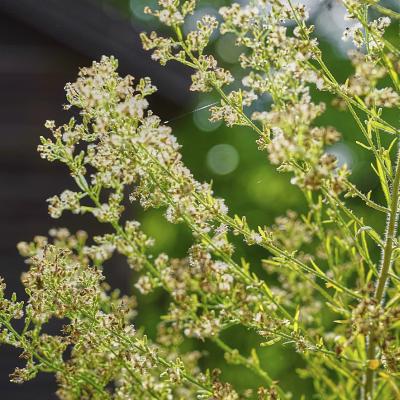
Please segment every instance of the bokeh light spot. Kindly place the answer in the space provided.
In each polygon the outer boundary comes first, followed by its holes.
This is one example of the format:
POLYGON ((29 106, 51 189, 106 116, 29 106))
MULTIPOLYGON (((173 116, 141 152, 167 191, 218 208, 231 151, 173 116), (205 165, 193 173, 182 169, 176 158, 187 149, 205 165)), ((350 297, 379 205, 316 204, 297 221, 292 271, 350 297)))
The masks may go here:
POLYGON ((222 121, 218 121, 214 122, 209 121, 211 105, 216 102, 212 99, 205 99, 207 100, 200 101, 197 106, 193 113, 193 121, 196 127, 200 130, 205 132, 209 132, 213 131, 217 129, 222 125, 222 121))
POLYGON ((232 146, 228 144, 218 144, 210 149, 207 155, 207 164, 210 169, 215 173, 219 175, 226 175, 234 171, 237 167, 239 163, 239 155, 236 149, 232 146))

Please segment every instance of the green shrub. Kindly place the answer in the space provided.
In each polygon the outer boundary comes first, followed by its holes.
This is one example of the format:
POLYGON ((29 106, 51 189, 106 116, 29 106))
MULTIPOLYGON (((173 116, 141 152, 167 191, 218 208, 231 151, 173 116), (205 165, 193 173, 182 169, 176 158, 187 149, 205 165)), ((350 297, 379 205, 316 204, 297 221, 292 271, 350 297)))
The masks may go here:
POLYGON ((301 215, 289 210, 271 226, 250 226, 245 217, 230 213, 223 199, 215 196, 210 184, 198 182, 182 161, 179 144, 168 126, 149 110, 146 98, 157 90, 147 77, 135 83, 131 76, 119 77, 115 58, 105 57, 80 71, 77 81, 66 86, 68 106, 79 110, 79 117, 58 128, 53 120, 45 123, 52 137, 42 139, 38 150, 44 159, 66 164, 76 185, 76 191, 67 190, 49 199, 49 214, 56 219, 66 210, 76 214, 89 214, 110 227, 110 233, 90 239, 83 230, 73 234, 64 228, 51 230, 49 238, 37 237, 30 243, 19 243, 19 252, 28 259, 29 271, 21 276, 29 301, 6 300, 2 283, 0 321, 2 342, 21 349, 27 367, 15 371, 11 377, 16 383, 30 380, 40 371, 55 373, 59 388, 57 393, 61 399, 236 399, 243 398, 276 399, 302 398, 301 392, 288 392, 284 376, 274 379, 260 356, 260 347, 286 348, 284 363, 290 366, 296 351, 306 365, 297 374, 312 381, 315 399, 399 399, 399 249, 397 232, 400 177, 398 142, 399 129, 391 123, 387 108, 399 109, 400 50, 384 34, 391 22, 400 20, 400 14, 372 0, 343 0, 352 24, 342 37, 353 41, 356 49, 349 54, 355 72, 340 84, 326 64, 304 6, 290 0, 252 1, 248 7, 237 4, 219 9, 223 22, 206 15, 197 22, 197 29, 184 35, 181 30, 186 17, 194 12, 195 1, 159 0, 160 10, 145 10, 171 29, 171 37, 141 34, 143 45, 161 65, 174 60, 193 69, 191 91, 215 92, 221 100, 211 108, 211 121, 223 120, 227 126, 243 126, 256 133, 259 150, 303 193, 308 209, 301 215), (372 169, 380 183, 379 189, 365 194, 351 181, 351 170, 328 151, 342 136, 332 125, 320 126, 318 120, 328 105, 312 101, 319 91, 332 97, 334 105, 350 115, 358 128, 358 144, 373 157, 372 169), (134 286, 143 296, 162 289, 170 304, 159 322, 156 338, 150 341, 142 330, 135 331, 131 322, 136 313, 136 299, 111 290, 104 280, 103 263, 117 251, 140 276, 134 286), (127 192, 131 201, 147 209, 162 209, 167 222, 188 227, 193 239, 186 257, 178 259, 151 252, 154 240, 145 234, 138 221, 127 218, 125 213, 127 192), (261 387, 238 388, 235 381, 226 382, 217 369, 202 369, 201 341, 211 341, 225 353, 225 361, 252 372, 264 383, 261 387), (241 81, 205 52, 212 34, 219 28, 220 33, 233 35, 243 51, 239 59, 243 75, 241 81), (244 328, 255 341, 250 356, 243 355, 224 340, 224 331, 244 328), (262 272, 235 253, 234 241, 265 249, 262 272), (369 211, 387 220, 384 233, 352 209, 351 197, 361 200, 364 215, 369 211), (43 333, 46 323, 55 317, 66 322, 59 336, 43 333), (268 97, 273 100, 261 111, 249 112, 254 102, 268 97), (17 331, 13 320, 24 319, 24 328, 17 331), (193 347, 188 351, 187 338, 192 338, 193 347))

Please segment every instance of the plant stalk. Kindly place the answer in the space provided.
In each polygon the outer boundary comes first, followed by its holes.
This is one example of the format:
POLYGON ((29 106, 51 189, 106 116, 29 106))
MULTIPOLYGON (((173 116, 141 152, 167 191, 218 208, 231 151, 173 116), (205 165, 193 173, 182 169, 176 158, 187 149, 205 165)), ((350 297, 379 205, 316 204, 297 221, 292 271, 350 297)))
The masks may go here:
MULTIPOLYGON (((385 242, 382 256, 381 267, 374 295, 377 304, 382 303, 383 305, 389 273, 393 262, 394 239, 397 231, 399 199, 400 179, 400 148, 397 155, 395 175, 393 182, 390 206, 390 208, 386 225, 385 242)), ((368 364, 365 377, 365 381, 363 397, 364 400, 372 400, 373 396, 375 372, 368 364)), ((367 339, 367 357, 368 361, 374 360, 376 356, 376 338, 374 334, 370 334, 367 339)))

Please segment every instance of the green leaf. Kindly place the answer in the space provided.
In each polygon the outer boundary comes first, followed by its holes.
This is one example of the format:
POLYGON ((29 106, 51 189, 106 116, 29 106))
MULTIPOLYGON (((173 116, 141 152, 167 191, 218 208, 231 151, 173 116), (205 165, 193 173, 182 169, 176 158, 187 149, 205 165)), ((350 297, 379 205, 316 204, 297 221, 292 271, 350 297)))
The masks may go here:
POLYGON ((373 127, 388 133, 392 134, 396 134, 398 133, 396 130, 389 126, 383 124, 377 121, 370 121, 370 123, 373 127))
POLYGON ((266 342, 263 342, 259 345, 262 347, 266 347, 271 346, 281 341, 281 337, 277 337, 275 338, 270 340, 266 342))

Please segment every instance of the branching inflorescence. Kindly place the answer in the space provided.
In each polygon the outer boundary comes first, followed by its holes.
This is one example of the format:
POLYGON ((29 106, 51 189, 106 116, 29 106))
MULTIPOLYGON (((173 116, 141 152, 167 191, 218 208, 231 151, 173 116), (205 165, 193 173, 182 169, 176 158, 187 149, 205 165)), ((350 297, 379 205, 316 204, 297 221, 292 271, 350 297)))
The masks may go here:
POLYGON ((162 64, 175 60, 193 69, 191 91, 214 92, 221 98, 219 104, 211 108, 211 121, 224 120, 227 126, 243 125, 256 134, 258 147, 303 193, 309 209, 303 216, 289 211, 272 226, 250 226, 244 216, 232 215, 222 199, 215 196, 210 184, 198 182, 182 160, 179 144, 168 126, 149 110, 146 98, 157 90, 147 77, 135 83, 131 76, 119 77, 115 58, 104 57, 89 68, 82 68, 76 82, 66 86, 68 106, 79 110, 80 117, 58 127, 53 120, 45 123, 52 137, 42 137, 39 149, 42 158, 66 164, 77 187, 49 199, 49 214, 56 219, 66 210, 76 214, 89 214, 111 228, 108 234, 94 237, 90 245, 86 232, 71 234, 66 229, 51 230, 49 238, 38 236, 30 243, 19 243, 18 250, 28 260, 29 270, 21 277, 28 296, 27 303, 5 298, 3 283, 0 292, 1 342, 21 349, 27 367, 16 370, 11 379, 19 383, 33 378, 40 371, 55 373, 59 385, 58 396, 63 399, 176 399, 237 399, 241 398, 278 399, 300 398, 299 393, 290 393, 261 366, 256 347, 248 358, 222 340, 222 332, 237 324, 259 335, 263 346, 285 346, 301 354, 307 367, 299 375, 311 379, 318 399, 399 399, 399 295, 397 223, 398 219, 400 175, 397 128, 386 116, 385 108, 400 108, 399 49, 386 38, 385 31, 400 15, 374 0, 342 0, 352 24, 343 34, 343 39, 354 42, 355 50, 349 54, 355 73, 341 84, 326 65, 305 6, 292 0, 251 1, 249 5, 234 4, 220 9, 220 19, 207 15, 197 22, 197 29, 184 35, 182 29, 186 17, 195 11, 196 1, 159 0, 159 10, 145 9, 172 30, 169 38, 153 33, 141 35, 144 47, 162 64), (313 101, 313 91, 322 91, 334 96, 334 104, 351 115, 359 132, 359 144, 375 158, 372 166, 380 182, 384 205, 358 189, 351 181, 350 170, 326 149, 341 139, 341 134, 332 126, 319 126, 317 122, 327 105, 313 101), (105 282, 101 265, 117 251, 140 276, 134 286, 144 295, 161 288, 169 295, 169 308, 159 325, 158 336, 153 343, 132 326, 137 300, 111 291, 105 282), (146 209, 161 207, 168 222, 187 225, 194 239, 185 259, 173 259, 162 253, 154 257, 151 248, 154 241, 142 231, 139 221, 124 218, 126 192, 130 200, 146 209), (181 344, 186 337, 212 341, 225 352, 226 361, 248 368, 263 381, 263 386, 240 394, 233 383, 223 382, 216 371, 204 371, 199 367, 200 351, 182 352, 181 344), (219 28, 220 34, 232 34, 243 51, 239 63, 244 72, 241 83, 206 50, 212 34, 219 28), (236 256, 231 236, 239 237, 248 245, 265 249, 264 269, 274 280, 262 279, 246 261, 236 256), (355 197, 388 222, 382 235, 349 207, 348 197, 355 197), (45 324, 54 317, 66 322, 58 337, 44 333, 45 324), (263 111, 248 113, 253 102, 269 94, 273 102, 263 111), (14 320, 24 319, 22 331, 15 328, 14 320), (373 257, 374 248, 383 251, 379 261, 373 257), (236 90, 228 89, 235 80, 236 90))

